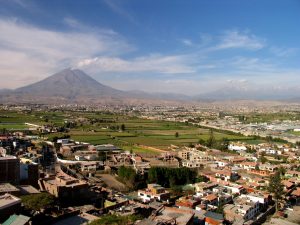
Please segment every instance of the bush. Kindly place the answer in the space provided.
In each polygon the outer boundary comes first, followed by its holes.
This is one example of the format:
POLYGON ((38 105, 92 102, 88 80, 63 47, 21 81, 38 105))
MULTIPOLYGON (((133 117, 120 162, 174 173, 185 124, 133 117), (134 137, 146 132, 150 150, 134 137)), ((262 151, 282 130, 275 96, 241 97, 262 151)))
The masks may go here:
POLYGON ((21 199, 23 204, 26 209, 38 211, 47 207, 52 206, 53 206, 55 201, 55 197, 47 193, 38 193, 40 194, 36 194, 21 196, 21 199))
POLYGON ((124 216, 112 215, 105 215, 101 217, 101 218, 90 223, 90 225, 130 225, 134 224, 135 221, 141 219, 139 216, 135 215, 124 216))

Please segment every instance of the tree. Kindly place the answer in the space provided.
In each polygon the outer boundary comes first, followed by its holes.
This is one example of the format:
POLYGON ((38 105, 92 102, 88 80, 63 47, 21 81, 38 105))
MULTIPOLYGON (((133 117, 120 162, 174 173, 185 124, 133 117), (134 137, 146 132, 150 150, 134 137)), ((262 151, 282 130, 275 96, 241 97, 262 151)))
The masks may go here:
POLYGON ((211 148, 212 147, 215 145, 215 138, 213 132, 212 128, 211 130, 210 128, 210 135, 207 141, 206 146, 211 148))
POLYGON ((268 143, 272 142, 273 139, 272 136, 266 136, 266 138, 265 138, 268 143))
POLYGON ((2 128, 1 133, 2 134, 4 135, 7 134, 7 129, 6 128, 2 128))
POLYGON ((196 171, 185 167, 179 168, 156 167, 155 167, 151 167, 148 172, 148 183, 156 183, 161 185, 165 187, 170 187, 192 183, 194 183, 196 179, 197 174, 196 171))
POLYGON ((177 131, 175 134, 176 139, 177 138, 179 137, 179 133, 177 131))
POLYGON ((220 144, 220 150, 228 150, 229 143, 229 139, 227 138, 223 138, 220 144))
POLYGON ((205 143, 205 140, 200 138, 198 141, 199 144, 201 145, 205 145, 206 141, 205 143))
POLYGON ((267 162, 268 161, 266 157, 265 158, 266 153, 264 152, 265 151, 261 152, 259 159, 259 161, 263 164, 267 162))
POLYGON ((90 225, 130 225, 134 224, 135 221, 141 219, 140 217, 136 215, 131 215, 125 216, 113 215, 107 214, 101 217, 101 218, 90 223, 90 225))
POLYGON ((44 193, 35 194, 22 196, 21 197, 22 202, 26 209, 38 211, 47 207, 54 205, 55 200, 54 196, 53 196, 48 193, 44 193))
POLYGON ((266 157, 263 155, 261 155, 259 159, 259 161, 263 164, 264 164, 268 161, 266 157))
POLYGON ((170 190, 170 191, 172 195, 178 197, 176 196, 181 196, 183 192, 182 191, 182 187, 180 186, 175 186, 175 185, 171 187, 170 190))
POLYGON ((121 125, 121 130, 124 131, 125 131, 126 128, 124 124, 121 125))
POLYGON ((188 147, 193 148, 195 147, 195 145, 191 143, 189 143, 188 147))
POLYGON ((281 181, 281 176, 280 171, 276 171, 276 173, 270 177, 268 189, 269 192, 273 194, 275 200, 276 208, 276 212, 278 209, 278 205, 280 198, 281 200, 284 193, 284 186, 281 181))
POLYGON ((279 172, 281 176, 284 176, 286 172, 286 169, 284 167, 280 166, 278 169, 278 173, 279 172))
POLYGON ((124 166, 120 166, 118 170, 118 176, 119 180, 123 183, 130 189, 136 189, 143 185, 144 182, 143 182, 141 178, 136 172, 133 168, 124 166))

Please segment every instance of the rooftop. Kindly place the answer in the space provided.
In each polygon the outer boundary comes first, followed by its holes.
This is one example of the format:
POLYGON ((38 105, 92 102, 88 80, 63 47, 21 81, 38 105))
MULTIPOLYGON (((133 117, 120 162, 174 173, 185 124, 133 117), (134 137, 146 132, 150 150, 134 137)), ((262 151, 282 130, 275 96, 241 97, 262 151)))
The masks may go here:
POLYGON ((205 214, 206 217, 209 217, 216 220, 224 220, 224 218, 222 214, 209 211, 208 210, 205 214))
POLYGON ((188 223, 193 217, 194 216, 194 212, 192 210, 188 210, 175 208, 169 207, 164 207, 154 219, 156 221, 165 221, 176 220, 176 224, 179 225, 184 225, 188 223))
POLYGON ((0 210, 1 210, 8 207, 16 204, 21 203, 21 199, 18 198, 10 194, 5 194, 0 196, 0 210))
POLYGON ((4 193, 15 192, 21 191, 19 189, 9 183, 0 183, 0 193, 4 193))
POLYGON ((32 186, 30 185, 20 185, 22 186, 18 186, 22 194, 37 194, 41 192, 32 186))
POLYGON ((25 225, 30 219, 31 218, 23 215, 15 215, 15 214, 11 216, 1 225, 25 225))
POLYGON ((17 157, 9 155, 4 156, 6 157, 0 157, 0 160, 6 160, 17 159, 17 157))

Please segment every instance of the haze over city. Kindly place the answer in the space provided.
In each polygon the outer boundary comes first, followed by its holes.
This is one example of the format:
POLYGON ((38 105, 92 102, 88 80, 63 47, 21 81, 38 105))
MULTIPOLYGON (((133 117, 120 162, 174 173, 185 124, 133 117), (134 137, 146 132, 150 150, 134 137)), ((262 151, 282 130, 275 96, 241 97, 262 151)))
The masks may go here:
POLYGON ((140 90, 148 92, 158 92, 179 93, 187 95, 199 95, 208 93, 221 94, 227 89, 232 89, 232 95, 250 96, 260 90, 262 98, 293 98, 300 89, 299 38, 300 2, 296 0, 262 1, 239 1, 235 0, 223 1, 163 1, 141 1, 95 0, 87 4, 83 1, 50 1, 14 0, 10 1, 0 0, 0 74, 1 80, 0 89, 13 89, 39 81, 66 68, 80 69, 101 83, 122 90, 140 90))

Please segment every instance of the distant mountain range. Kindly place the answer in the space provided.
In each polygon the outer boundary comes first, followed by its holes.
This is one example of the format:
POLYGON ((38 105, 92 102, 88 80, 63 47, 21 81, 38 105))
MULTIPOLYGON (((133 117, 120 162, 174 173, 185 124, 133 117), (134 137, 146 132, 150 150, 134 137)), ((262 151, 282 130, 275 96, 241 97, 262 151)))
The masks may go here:
POLYGON ((100 83, 86 74, 82 71, 77 69, 65 69, 43 80, 30 85, 15 89, 16 90, 2 89, 0 91, 0 103, 43 103, 47 104, 58 103, 98 104, 99 103, 131 103, 144 102, 146 103, 159 101, 163 102, 176 101, 192 102, 220 100, 239 100, 243 99, 248 100, 300 100, 300 88, 295 88, 291 90, 287 89, 263 89, 249 85, 230 84, 216 91, 196 96, 189 96, 181 94, 169 93, 148 93, 140 90, 128 91, 124 91, 118 90, 100 83))
POLYGON ((82 71, 77 69, 65 69, 43 80, 14 90, 4 89, 0 90, 0 102, 5 103, 66 103, 94 104, 101 103, 126 103, 136 102, 162 100, 170 101, 179 100, 189 100, 188 96, 177 94, 162 94, 158 93, 152 94, 141 91, 122 91, 102 84, 92 78, 82 71))

